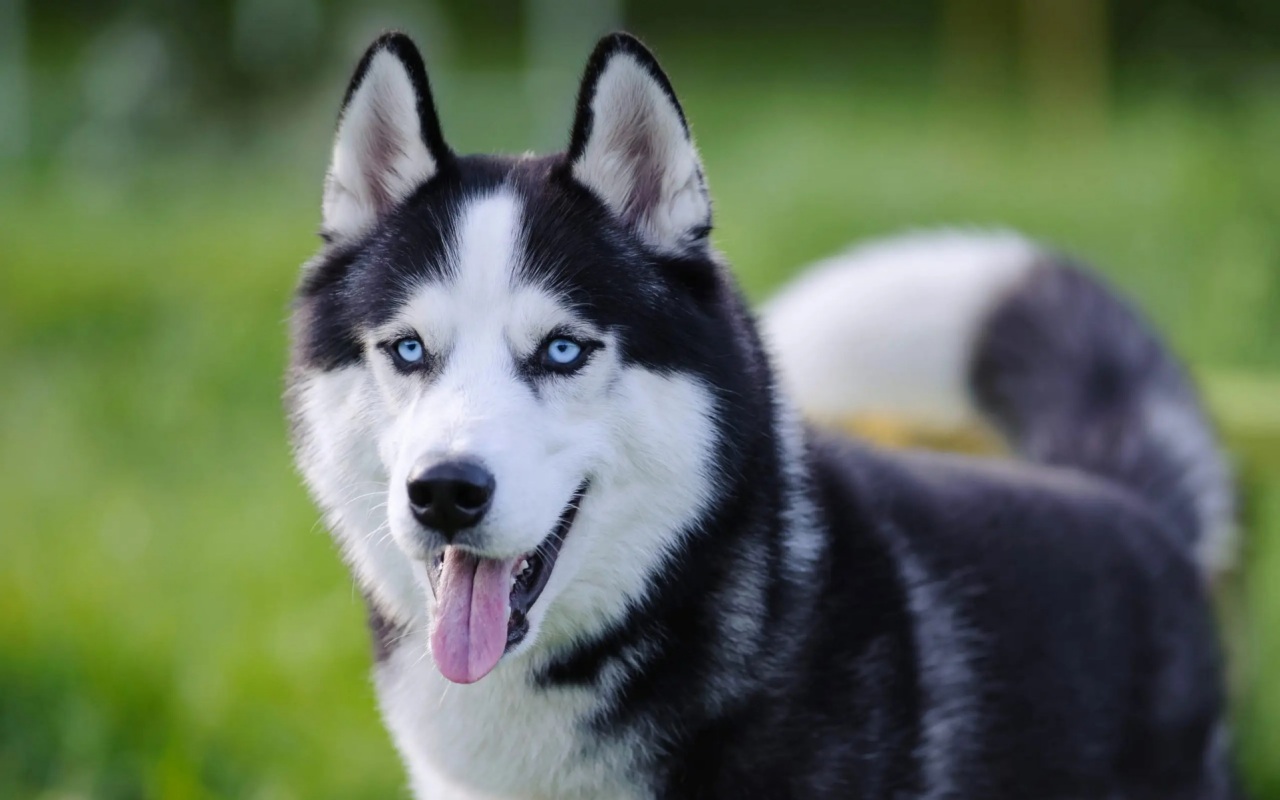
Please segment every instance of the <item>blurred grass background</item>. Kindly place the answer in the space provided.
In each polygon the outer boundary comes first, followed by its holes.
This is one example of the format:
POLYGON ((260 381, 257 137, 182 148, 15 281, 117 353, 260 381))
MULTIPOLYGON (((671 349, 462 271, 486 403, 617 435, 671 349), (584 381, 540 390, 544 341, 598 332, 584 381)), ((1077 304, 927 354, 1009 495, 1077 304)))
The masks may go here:
POLYGON ((314 250, 321 181, 336 107, 359 50, 384 25, 409 30, 425 45, 447 136, 459 151, 549 149, 564 144, 578 69, 597 33, 623 24, 649 39, 670 72, 699 138, 717 205, 717 241, 758 299, 806 262, 861 238, 940 223, 1017 227, 1092 261, 1144 306, 1197 371, 1234 450, 1244 501, 1244 559, 1221 592, 1232 656, 1239 753, 1256 798, 1280 798, 1280 212, 1280 12, 1266 0, 1155 2, 1088 0, 957 0, 895 4, 798 2, 789 7, 727 0, 336 3, 307 0, 100 3, 0 1, 0 540, 0 798, 331 798, 404 796, 402 773, 376 715, 361 602, 291 468, 279 401, 288 299, 298 265, 314 250))

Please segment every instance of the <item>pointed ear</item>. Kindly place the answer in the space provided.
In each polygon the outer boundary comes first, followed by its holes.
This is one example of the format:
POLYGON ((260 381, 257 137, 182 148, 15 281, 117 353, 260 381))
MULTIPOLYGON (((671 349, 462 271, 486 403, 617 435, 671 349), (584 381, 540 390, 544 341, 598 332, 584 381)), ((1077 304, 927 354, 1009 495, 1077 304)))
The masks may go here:
POLYGON ((580 89, 575 124, 567 157, 572 176, 597 195, 612 212, 638 232, 644 241, 658 250, 681 255, 706 248, 711 225, 711 206, 700 161, 681 108, 670 83, 652 54, 634 36, 618 33, 602 39, 591 56, 580 89))
POLYGON ((333 241, 349 240, 368 232, 374 223, 406 198, 420 185, 438 173, 452 156, 442 137, 423 61, 413 42, 404 34, 388 33, 375 40, 361 59, 345 95, 324 192, 322 236, 333 241))

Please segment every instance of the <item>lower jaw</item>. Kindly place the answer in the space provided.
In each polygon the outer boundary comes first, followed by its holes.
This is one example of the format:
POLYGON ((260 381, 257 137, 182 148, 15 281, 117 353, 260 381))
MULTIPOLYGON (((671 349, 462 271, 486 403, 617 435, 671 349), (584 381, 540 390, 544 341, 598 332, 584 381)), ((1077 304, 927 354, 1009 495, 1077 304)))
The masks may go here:
POLYGON ((560 550, 572 527, 588 484, 584 481, 575 493, 559 519, 556 526, 540 547, 526 558, 539 558, 542 563, 535 565, 538 571, 535 575, 536 588, 531 597, 517 599, 516 592, 523 591, 517 582, 509 599, 510 611, 505 652, 509 653, 522 643, 530 631, 529 614, 541 597, 551 579, 553 571, 558 562, 560 550), (554 546, 548 551, 543 549, 549 542, 554 546))
POLYGON ((504 653, 509 654, 521 644, 527 636, 530 629, 530 624, 526 613, 513 609, 508 623, 507 640, 504 653))

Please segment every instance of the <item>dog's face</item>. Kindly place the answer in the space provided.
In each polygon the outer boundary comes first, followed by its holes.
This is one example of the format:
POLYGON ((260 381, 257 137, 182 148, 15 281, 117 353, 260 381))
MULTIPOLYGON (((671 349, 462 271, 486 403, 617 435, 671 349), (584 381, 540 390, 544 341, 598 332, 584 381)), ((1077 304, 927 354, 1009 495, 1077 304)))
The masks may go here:
POLYGON ((458 157, 444 144, 421 59, 406 37, 391 34, 374 43, 358 67, 344 104, 323 204, 326 247, 305 269, 294 321, 295 352, 290 384, 298 461, 370 598, 402 625, 427 624, 435 664, 452 681, 482 679, 506 654, 579 638, 606 625, 641 595, 662 556, 708 505, 722 433, 715 422, 720 399, 743 374, 737 355, 715 336, 738 305, 709 248, 710 209, 700 164, 679 105, 652 56, 636 40, 620 35, 603 40, 589 62, 567 153, 543 158, 458 157))

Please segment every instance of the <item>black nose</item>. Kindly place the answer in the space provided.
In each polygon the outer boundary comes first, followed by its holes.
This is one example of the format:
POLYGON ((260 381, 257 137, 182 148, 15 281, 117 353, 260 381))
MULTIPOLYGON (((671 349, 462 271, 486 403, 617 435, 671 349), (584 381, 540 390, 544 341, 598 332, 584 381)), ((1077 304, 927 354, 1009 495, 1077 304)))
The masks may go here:
POLYGON ((433 461, 421 469, 407 484, 409 502, 414 515, 421 524, 437 531, 450 541, 460 531, 478 524, 490 506, 495 486, 494 476, 477 462, 464 460, 433 461))

